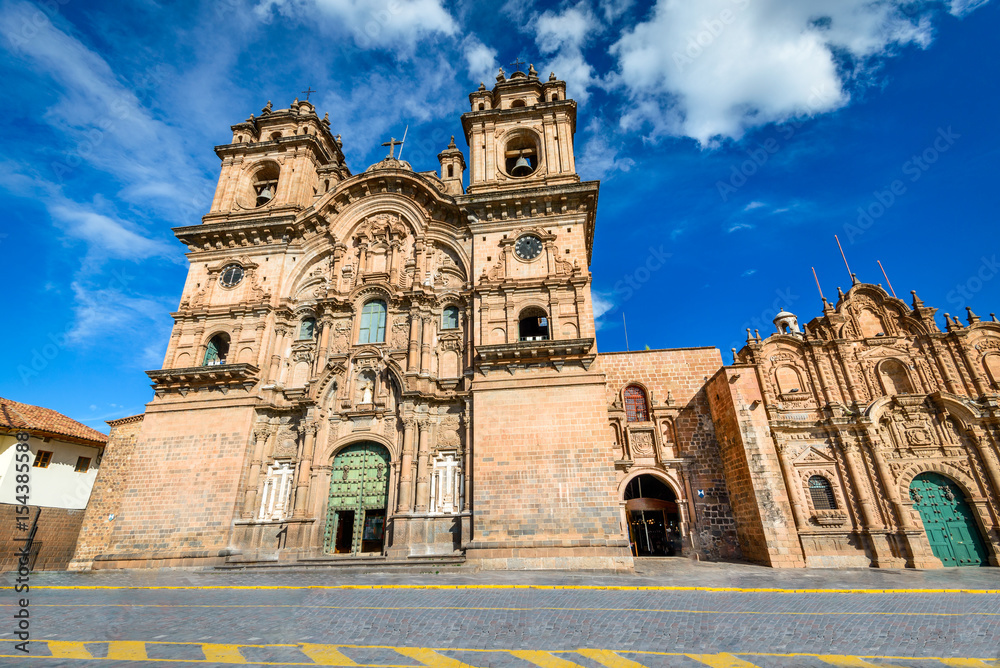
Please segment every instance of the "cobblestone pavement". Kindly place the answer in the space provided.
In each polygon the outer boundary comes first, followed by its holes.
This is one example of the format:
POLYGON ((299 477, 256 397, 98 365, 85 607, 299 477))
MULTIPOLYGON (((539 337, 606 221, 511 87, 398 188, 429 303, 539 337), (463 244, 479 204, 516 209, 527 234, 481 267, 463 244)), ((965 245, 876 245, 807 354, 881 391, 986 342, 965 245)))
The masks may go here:
POLYGON ((312 665, 455 668, 663 668, 675 666, 710 666, 716 668, 781 668, 823 666, 994 666, 1000 649, 1000 569, 955 569, 919 572, 849 571, 776 571, 753 566, 662 561, 640 563, 636 575, 537 572, 529 573, 476 573, 465 571, 418 574, 343 573, 339 571, 239 572, 158 571, 86 574, 40 573, 30 576, 31 655, 16 652, 12 641, 17 598, 10 576, 0 576, 0 661, 3 665, 74 666, 197 665, 312 665))

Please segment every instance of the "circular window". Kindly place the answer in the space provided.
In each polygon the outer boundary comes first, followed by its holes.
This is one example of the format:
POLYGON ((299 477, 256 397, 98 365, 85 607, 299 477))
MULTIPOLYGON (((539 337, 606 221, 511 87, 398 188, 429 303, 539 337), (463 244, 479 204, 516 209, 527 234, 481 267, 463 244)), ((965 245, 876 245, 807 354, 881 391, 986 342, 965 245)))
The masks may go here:
POLYGON ((537 236, 530 234, 526 234, 517 239, 514 245, 514 251, 516 256, 524 260, 533 260, 541 254, 542 248, 542 242, 537 236))
POLYGON ((220 284, 227 289, 235 286, 240 283, 244 276, 244 270, 240 265, 234 264, 230 264, 225 267, 220 278, 220 284))

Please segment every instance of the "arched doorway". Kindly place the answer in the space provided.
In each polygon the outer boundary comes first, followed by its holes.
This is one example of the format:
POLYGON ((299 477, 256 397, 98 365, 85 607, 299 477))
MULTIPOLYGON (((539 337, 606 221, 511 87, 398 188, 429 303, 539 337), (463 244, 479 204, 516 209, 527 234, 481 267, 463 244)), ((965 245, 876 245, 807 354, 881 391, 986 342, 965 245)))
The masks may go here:
POLYGON ((910 485, 910 496, 920 514, 933 554, 946 566, 980 566, 988 563, 986 550, 971 508, 964 498, 964 493, 958 485, 944 476, 936 473, 926 472, 915 477, 910 485))
POLYGON ((388 493, 388 477, 390 457, 387 449, 378 443, 365 442, 348 446, 338 452, 334 459, 331 476, 324 544, 326 553, 338 554, 381 553, 383 549, 388 493))
POLYGON ((624 495, 631 547, 634 556, 680 556, 682 546, 680 528, 680 518, 675 494, 669 485, 652 475, 644 474, 636 477, 628 483, 624 495))

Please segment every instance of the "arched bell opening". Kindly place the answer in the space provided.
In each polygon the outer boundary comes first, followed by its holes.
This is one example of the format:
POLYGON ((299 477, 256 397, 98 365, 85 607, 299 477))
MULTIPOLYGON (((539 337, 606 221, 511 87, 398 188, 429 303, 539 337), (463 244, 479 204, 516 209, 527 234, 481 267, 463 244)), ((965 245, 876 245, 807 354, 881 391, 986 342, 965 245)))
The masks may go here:
POLYGON ((681 519, 676 495, 669 485, 653 475, 644 474, 634 477, 626 486, 624 496, 630 543, 633 556, 680 556, 682 548, 681 519))
POLYGON ((333 459, 324 536, 324 549, 327 553, 339 555, 382 554, 384 550, 389 490, 390 454, 386 446, 373 442, 362 442, 349 445, 338 451, 333 459))
POLYGON ((945 476, 934 472, 924 472, 914 477, 910 484, 909 495, 913 503, 913 508, 919 512, 932 552, 945 566, 983 566, 989 564, 988 554, 972 508, 968 502, 964 491, 956 482, 945 476))
POLYGON ((550 340, 549 324, 546 312, 540 308, 534 307, 529 307, 521 312, 519 319, 519 341, 533 341, 550 340))

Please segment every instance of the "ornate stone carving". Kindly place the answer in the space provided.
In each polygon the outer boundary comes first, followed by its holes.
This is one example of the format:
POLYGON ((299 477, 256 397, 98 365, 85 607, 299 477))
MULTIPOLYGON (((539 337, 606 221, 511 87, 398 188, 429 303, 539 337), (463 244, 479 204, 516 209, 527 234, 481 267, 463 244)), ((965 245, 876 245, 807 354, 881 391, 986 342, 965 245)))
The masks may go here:
POLYGON ((630 433, 630 441, 633 456, 640 457, 653 456, 654 441, 652 432, 648 431, 634 431, 630 433))

